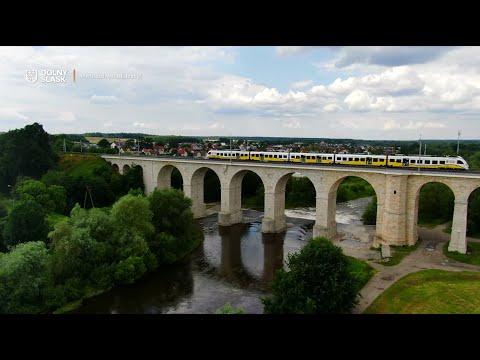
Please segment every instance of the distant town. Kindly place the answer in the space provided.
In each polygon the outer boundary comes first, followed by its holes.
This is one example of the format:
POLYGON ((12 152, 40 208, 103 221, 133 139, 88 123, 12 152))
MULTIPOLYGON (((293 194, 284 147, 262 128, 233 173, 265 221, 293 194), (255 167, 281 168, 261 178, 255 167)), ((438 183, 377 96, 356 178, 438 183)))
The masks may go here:
POLYGON ((116 140, 105 138, 101 139, 95 138, 89 140, 88 136, 85 141, 73 141, 74 144, 82 149, 110 149, 122 154, 142 155, 149 156, 169 155, 178 156, 205 157, 208 151, 212 150, 226 150, 231 149, 243 151, 265 151, 288 152, 318 152, 344 154, 397 154, 402 148, 393 146, 378 146, 366 144, 342 143, 331 143, 323 141, 310 143, 302 142, 298 141, 285 144, 276 144, 271 142, 275 140, 265 141, 242 139, 233 140, 218 138, 204 138, 197 142, 157 142, 146 139, 140 139, 116 140))

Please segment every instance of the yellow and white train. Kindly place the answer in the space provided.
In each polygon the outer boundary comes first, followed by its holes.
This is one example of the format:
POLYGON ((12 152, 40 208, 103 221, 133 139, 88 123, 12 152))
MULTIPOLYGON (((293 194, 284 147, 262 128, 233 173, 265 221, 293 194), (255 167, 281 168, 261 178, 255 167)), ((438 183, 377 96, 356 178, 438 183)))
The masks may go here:
POLYGON ((393 155, 376 155, 354 154, 308 153, 278 152, 252 151, 227 150, 212 150, 207 153, 206 159, 217 159, 268 162, 314 163, 321 164, 355 165, 358 166, 380 166, 404 168, 440 169, 461 170, 468 170, 469 167, 466 161, 460 156, 455 156, 403 155, 399 154, 393 155))

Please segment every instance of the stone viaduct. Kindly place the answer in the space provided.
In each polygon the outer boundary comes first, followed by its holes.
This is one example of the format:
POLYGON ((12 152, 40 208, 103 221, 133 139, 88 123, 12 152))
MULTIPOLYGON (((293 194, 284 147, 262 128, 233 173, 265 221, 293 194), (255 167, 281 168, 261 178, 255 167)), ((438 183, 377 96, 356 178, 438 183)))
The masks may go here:
POLYGON ((422 186, 431 182, 438 182, 446 185, 453 191, 455 202, 451 238, 448 250, 466 253, 466 232, 468 201, 470 194, 480 186, 480 174, 458 172, 404 171, 398 169, 372 168, 353 168, 333 166, 317 166, 299 164, 234 162, 199 159, 177 159, 170 157, 159 158, 128 156, 105 155, 101 156, 124 174, 133 164, 142 167, 146 194, 157 188, 167 188, 171 186, 171 174, 176 167, 182 175, 184 194, 192 199, 192 210, 196 218, 204 217, 206 213, 206 206, 204 202, 204 177, 209 168, 218 175, 221 186, 221 208, 218 218, 219 225, 228 226, 242 222, 241 195, 242 178, 249 171, 256 173, 263 182, 265 190, 265 201, 262 233, 277 233, 286 230, 285 201, 285 190, 288 179, 296 172, 308 177, 314 185, 316 192, 316 220, 313 231, 314 236, 334 237, 337 233, 337 225, 335 220, 336 206, 336 195, 339 184, 348 176, 356 176, 369 182, 375 190, 377 198, 377 222, 373 246, 377 247, 382 244, 397 245, 414 245, 418 239, 417 228, 419 193, 422 186))

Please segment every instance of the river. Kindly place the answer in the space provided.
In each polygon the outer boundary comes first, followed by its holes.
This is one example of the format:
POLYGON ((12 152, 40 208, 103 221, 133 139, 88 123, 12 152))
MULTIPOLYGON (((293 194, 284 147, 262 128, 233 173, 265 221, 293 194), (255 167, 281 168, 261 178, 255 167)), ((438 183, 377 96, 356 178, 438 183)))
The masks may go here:
MULTIPOLYGON (((85 301, 83 305, 72 312, 77 314, 122 313, 168 314, 173 313, 212 313, 227 303, 241 308, 247 313, 262 313, 264 309, 259 298, 268 295, 269 284, 275 271, 282 267, 286 268, 285 261, 288 255, 301 249, 311 237, 315 216, 315 208, 286 210, 288 228, 283 234, 261 234, 262 211, 244 210, 244 223, 228 227, 218 227, 216 213, 198 221, 203 230, 205 237, 203 244, 187 259, 181 263, 162 267, 132 285, 116 287, 110 291, 85 301)), ((336 220, 339 228, 359 229, 362 233, 361 215, 371 199, 369 197, 337 204, 336 220)))

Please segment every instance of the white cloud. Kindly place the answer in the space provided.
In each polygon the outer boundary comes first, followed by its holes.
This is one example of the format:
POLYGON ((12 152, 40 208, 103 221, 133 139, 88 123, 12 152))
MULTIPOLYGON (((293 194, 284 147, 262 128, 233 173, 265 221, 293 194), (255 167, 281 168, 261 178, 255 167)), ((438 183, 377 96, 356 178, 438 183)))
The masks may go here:
POLYGON ((329 60, 333 73, 311 69, 317 58, 310 47, 283 47, 276 50, 278 55, 304 54, 294 59, 280 59, 269 73, 268 59, 257 58, 264 71, 261 77, 254 71, 246 70, 241 55, 243 49, 210 47, 45 47, 40 49, 28 47, 0 47, 0 132, 39 121, 49 133, 99 131, 98 127, 126 131, 148 129, 150 133, 197 135, 212 132, 222 136, 227 130, 237 134, 271 136, 322 136, 345 137, 344 129, 356 129, 350 136, 368 138, 418 138, 418 131, 424 128, 430 137, 456 138, 456 129, 461 128, 474 139, 480 137, 480 129, 477 124, 480 117, 480 47, 466 47, 438 50, 434 49, 334 48, 329 60), (28 84, 25 80, 25 70, 43 68, 76 69, 78 73, 141 73, 143 78, 135 80, 109 80, 79 79, 74 83, 69 79, 67 84, 28 84), (303 62, 305 66, 299 71, 290 69, 292 62, 297 66, 303 62), (217 66, 226 62, 229 66, 217 66), (239 72, 238 63, 244 70, 239 72))
POLYGON ((331 113, 337 112, 343 109, 337 104, 329 104, 325 106, 324 106, 323 110, 326 112, 331 113))
POLYGON ((59 117, 58 117, 60 121, 67 122, 72 122, 76 120, 76 117, 74 113, 69 111, 65 111, 67 112, 60 112, 59 117))
POLYGON ((277 46, 276 49, 276 53, 278 56, 282 56, 295 55, 305 53, 313 50, 316 47, 310 46, 277 46))
POLYGON ((0 107, 0 118, 9 120, 13 120, 17 119, 26 120, 28 119, 28 116, 24 115, 19 109, 15 108, 4 108, 0 107))
POLYGON ((282 127, 288 128, 291 129, 297 129, 302 128, 302 126, 301 122, 297 119, 288 119, 290 120, 286 120, 282 123, 282 127))
POLYGON ((93 95, 90 99, 90 103, 95 104, 113 104, 118 102, 118 98, 114 96, 107 96, 93 95))
POLYGON ((392 119, 385 120, 383 128, 387 130, 398 129, 401 127, 399 123, 396 121, 392 119))
POLYGON ((348 106, 349 109, 355 111, 362 111, 366 110, 370 107, 372 100, 372 99, 368 94, 366 91, 356 89, 356 90, 352 91, 345 99, 344 101, 348 106))
POLYGON ((302 89, 312 84, 314 82, 311 80, 305 80, 303 81, 299 81, 291 83, 289 86, 292 89, 302 89))
POLYGON ((225 127, 223 123, 219 122, 216 122, 211 124, 207 127, 210 129, 219 130, 219 129, 223 130, 225 127))

